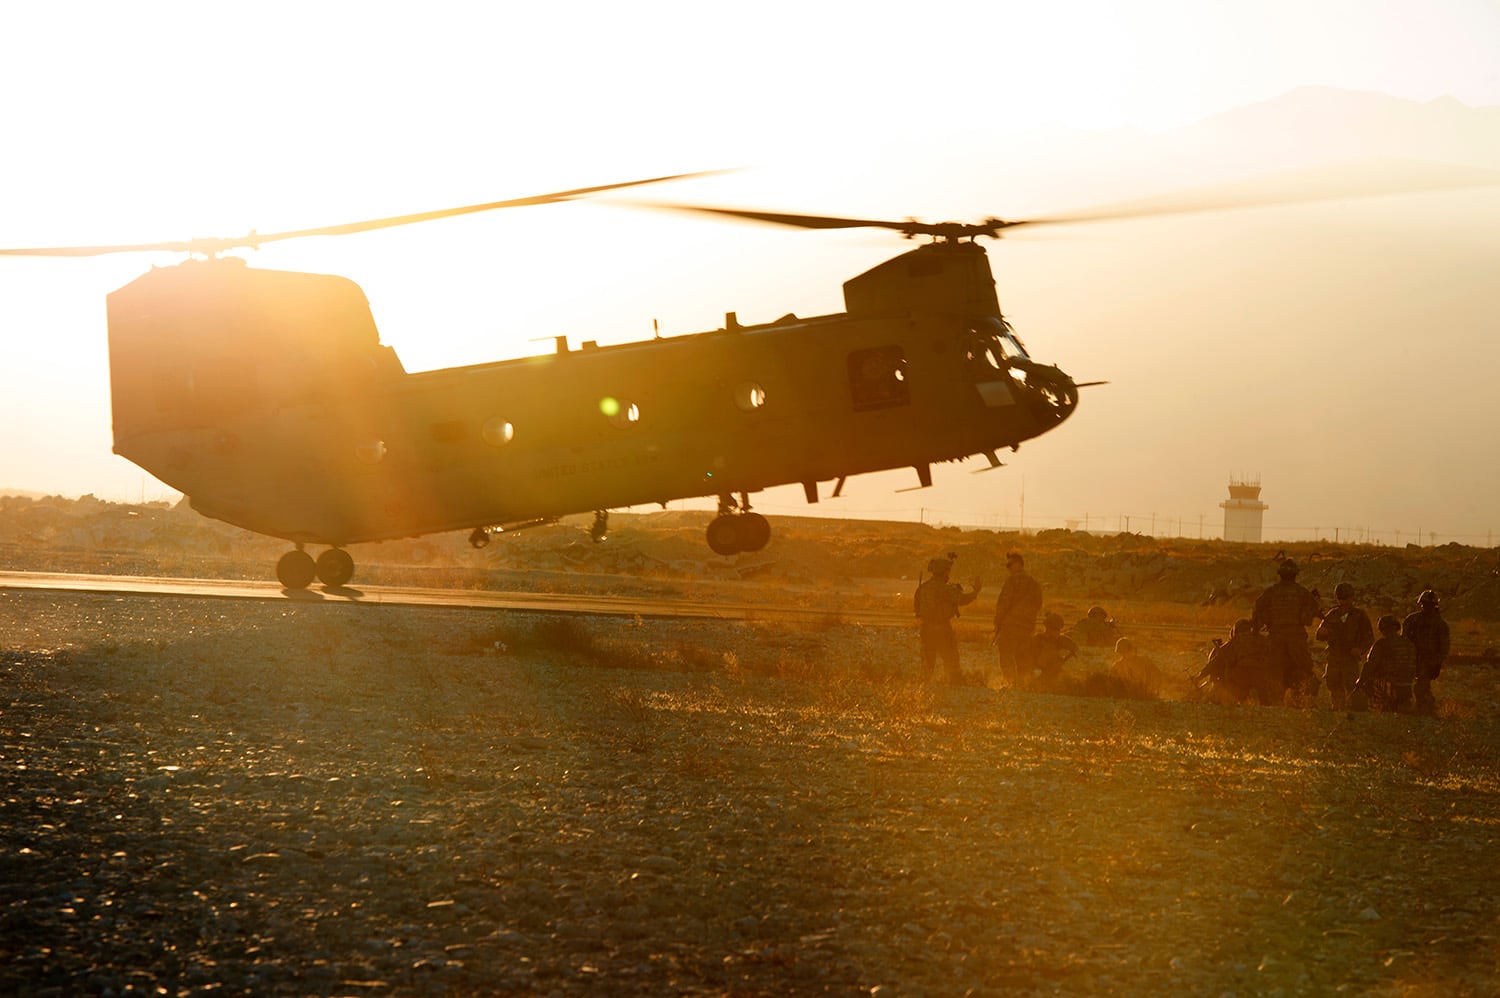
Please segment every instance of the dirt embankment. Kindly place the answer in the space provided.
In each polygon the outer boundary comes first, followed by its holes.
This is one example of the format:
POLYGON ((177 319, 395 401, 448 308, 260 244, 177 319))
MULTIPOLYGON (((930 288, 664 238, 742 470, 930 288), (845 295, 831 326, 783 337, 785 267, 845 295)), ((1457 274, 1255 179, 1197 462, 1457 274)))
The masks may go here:
MULTIPOLYGON (((1292 557, 1303 569, 1298 580, 1330 600, 1335 584, 1348 580, 1371 611, 1405 613, 1422 589, 1436 589, 1451 620, 1500 621, 1500 558, 1495 550, 1448 544, 1433 548, 1305 543, 1253 545, 1129 534, 1095 535, 1054 529, 1027 535, 890 522, 778 517, 767 549, 726 559, 712 554, 703 541, 708 512, 614 514, 609 541, 591 544, 583 520, 498 536, 486 549, 473 550, 461 532, 355 547, 359 578, 370 583, 396 577, 440 585, 486 586, 522 573, 608 575, 669 582, 732 581, 834 587, 863 580, 914 581, 932 556, 957 553, 956 578, 984 577, 995 588, 1003 581, 1005 553, 1019 549, 1052 598, 1077 601, 1165 601, 1197 605, 1216 592, 1247 608, 1260 589, 1274 581, 1279 557, 1292 557)), ((77 500, 0 498, 0 566, 8 568, 266 578, 287 544, 201 517, 183 504, 137 506, 86 499, 77 500)))

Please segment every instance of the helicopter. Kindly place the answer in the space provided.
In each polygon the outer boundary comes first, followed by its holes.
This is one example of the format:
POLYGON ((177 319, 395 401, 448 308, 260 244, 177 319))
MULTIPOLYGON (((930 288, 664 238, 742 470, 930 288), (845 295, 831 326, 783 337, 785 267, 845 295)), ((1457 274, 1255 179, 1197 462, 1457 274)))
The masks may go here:
POLYGON ((90 256, 111 253, 172 252, 190 254, 178 264, 156 267, 106 296, 114 451, 186 496, 194 511, 294 545, 275 565, 285 590, 347 586, 356 571, 350 545, 466 529, 476 549, 500 534, 593 512, 592 539, 607 537, 609 510, 700 497, 717 498, 717 513, 705 528, 708 548, 724 556, 763 550, 773 531, 750 497, 770 487, 801 484, 808 503, 839 495, 850 476, 911 467, 920 488, 932 485, 932 465, 983 456, 991 470, 1002 466, 999 454, 1057 428, 1075 413, 1084 384, 1032 355, 1001 311, 988 255, 979 241, 1025 226, 1202 210, 1199 206, 1099 211, 1038 219, 927 223, 670 204, 653 206, 808 229, 881 228, 921 243, 843 282, 843 312, 742 325, 731 311, 716 330, 608 345, 557 337, 552 354, 418 372, 407 371, 393 348, 382 344, 367 298, 356 282, 336 275, 254 268, 227 250, 310 236, 344 235, 496 209, 554 203, 698 174, 682 174, 324 227, 225 239, 0 250, 0 256, 90 256))

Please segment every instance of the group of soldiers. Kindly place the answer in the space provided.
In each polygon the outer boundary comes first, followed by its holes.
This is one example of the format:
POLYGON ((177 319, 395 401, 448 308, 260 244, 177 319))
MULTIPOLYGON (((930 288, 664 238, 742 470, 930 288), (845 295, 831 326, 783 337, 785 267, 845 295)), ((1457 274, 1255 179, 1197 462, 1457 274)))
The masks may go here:
POLYGON ((1312 700, 1320 686, 1309 648, 1307 629, 1315 620, 1321 621, 1314 636, 1327 645, 1327 662, 1323 677, 1334 709, 1435 712, 1436 703, 1432 688, 1450 651, 1450 635, 1435 592, 1428 588, 1417 597, 1417 610, 1400 620, 1393 614, 1382 615, 1373 629, 1367 611, 1355 605, 1353 585, 1343 581, 1335 588, 1335 606, 1324 612, 1316 594, 1296 582, 1298 566, 1288 558, 1278 565, 1279 581, 1259 595, 1250 618, 1235 621, 1228 642, 1217 643, 1198 679, 1221 701, 1280 704, 1290 695, 1312 700))
MULTIPOLYGON (((1062 633, 1063 619, 1053 612, 1045 616, 1041 633, 1035 632, 1043 601, 1042 587, 1025 569, 1024 556, 1014 551, 1006 556, 1006 577, 996 601, 992 639, 1002 676, 1013 685, 1020 685, 1024 676, 1049 676, 1061 671, 1063 662, 1077 653, 1077 642, 1062 633)), ((944 680, 956 686, 970 681, 960 669, 957 640, 951 623, 962 607, 974 602, 984 586, 980 578, 973 578, 970 589, 949 581, 955 554, 931 560, 927 566, 928 578, 919 585, 914 595, 915 612, 920 624, 922 678, 931 679, 937 666, 941 666, 944 680)), ((1088 622, 1091 627, 1106 626, 1112 631, 1114 626, 1102 609, 1096 608, 1103 619, 1097 619, 1091 610, 1088 622)))
MULTIPOLYGON (((1449 653, 1449 629, 1441 615, 1437 594, 1429 588, 1417 598, 1418 609, 1403 619, 1384 614, 1373 629, 1367 612, 1355 604, 1353 586, 1343 581, 1335 589, 1336 604, 1325 612, 1316 593, 1295 581, 1300 569, 1290 558, 1278 564, 1279 581, 1259 594, 1250 618, 1235 621, 1228 642, 1215 641, 1215 647, 1197 680, 1221 702, 1281 704, 1290 696, 1311 702, 1321 686, 1309 648, 1307 627, 1320 620, 1315 636, 1328 647, 1324 676, 1334 709, 1436 712, 1432 685, 1449 653)), ((1044 681, 1061 673, 1063 663, 1078 652, 1077 643, 1062 631, 1063 621, 1055 612, 1046 615, 1041 633, 1034 633, 1043 602, 1041 585, 1025 571, 1024 556, 1014 551, 1006 556, 1007 577, 995 602, 993 640, 1002 676, 1013 686, 1033 677, 1044 681)), ((922 677, 929 680, 940 665, 945 681, 957 685, 968 681, 960 667, 957 641, 952 624, 962 607, 973 603, 984 587, 977 576, 968 589, 951 581, 954 553, 928 562, 928 578, 918 586, 913 598, 920 627, 922 677)), ((1101 607, 1093 607, 1072 633, 1115 635, 1114 623, 1101 607)))

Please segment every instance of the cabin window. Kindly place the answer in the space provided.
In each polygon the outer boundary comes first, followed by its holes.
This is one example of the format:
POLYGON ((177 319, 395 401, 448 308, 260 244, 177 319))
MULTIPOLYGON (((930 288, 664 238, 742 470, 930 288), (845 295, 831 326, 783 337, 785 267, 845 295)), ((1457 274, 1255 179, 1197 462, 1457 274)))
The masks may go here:
POLYGON ((640 410, 636 404, 627 400, 619 399, 612 397, 606 397, 599 402, 599 410, 618 428, 626 429, 635 426, 640 418, 640 410))
POLYGON ((909 405, 910 393, 906 378, 906 359, 900 346, 883 346, 852 352, 847 361, 852 403, 855 410, 860 411, 909 405))
POLYGON ((735 405, 742 411, 749 412, 757 410, 765 404, 766 396, 765 390, 756 382, 741 382, 735 389, 734 394, 735 405))
POLYGON ((493 417, 485 421, 481 429, 481 436, 487 444, 496 447, 504 446, 512 441, 514 437, 514 427, 512 423, 499 417, 493 417))

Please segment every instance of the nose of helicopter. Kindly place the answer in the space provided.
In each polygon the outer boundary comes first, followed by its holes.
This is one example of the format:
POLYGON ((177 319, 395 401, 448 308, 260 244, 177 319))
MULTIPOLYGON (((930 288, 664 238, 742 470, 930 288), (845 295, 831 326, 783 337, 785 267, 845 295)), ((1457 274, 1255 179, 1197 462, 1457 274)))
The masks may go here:
POLYGON ((1039 364, 1031 360, 1013 359, 1011 363, 1015 379, 1024 386, 1026 403, 1034 418, 1046 428, 1060 423, 1073 413, 1078 401, 1078 384, 1057 366, 1039 364))

